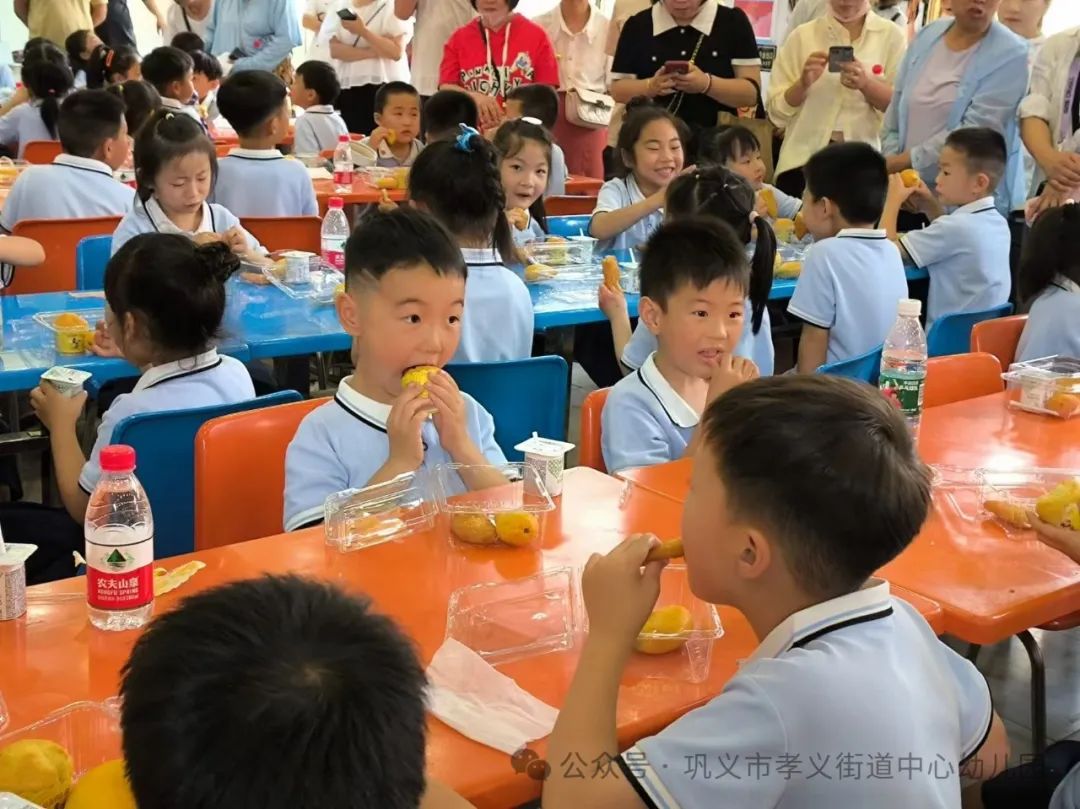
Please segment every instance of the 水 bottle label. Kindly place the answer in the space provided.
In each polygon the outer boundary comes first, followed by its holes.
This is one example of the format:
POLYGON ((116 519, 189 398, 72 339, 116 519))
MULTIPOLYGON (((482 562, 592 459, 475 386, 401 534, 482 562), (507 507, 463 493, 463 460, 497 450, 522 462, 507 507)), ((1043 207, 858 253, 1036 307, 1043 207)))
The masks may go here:
POLYGON ((353 172, 351 169, 339 170, 336 167, 333 174, 333 180, 336 186, 351 186, 353 181, 353 172))
POLYGON ((346 239, 323 239, 323 261, 331 268, 343 272, 345 268, 345 255, 344 248, 346 239))
POLYGON ((153 601, 153 538, 152 534, 127 545, 99 544, 87 537, 87 599, 90 607, 101 610, 126 610, 143 606, 153 601))
POLYGON ((882 371, 879 377, 879 387, 882 393, 906 416, 914 416, 920 414, 923 408, 925 373, 917 375, 907 374, 898 374, 882 371))

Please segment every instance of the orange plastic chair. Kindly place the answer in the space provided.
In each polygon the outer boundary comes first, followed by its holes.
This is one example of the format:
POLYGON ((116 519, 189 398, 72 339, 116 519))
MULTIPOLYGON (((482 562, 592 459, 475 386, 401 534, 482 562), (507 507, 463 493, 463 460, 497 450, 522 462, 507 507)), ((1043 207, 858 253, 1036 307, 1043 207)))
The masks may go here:
POLYGON ((924 407, 933 407, 1004 391, 1001 365, 994 355, 987 353, 970 353, 935 357, 928 361, 924 395, 924 407))
POLYGON ((327 402, 327 397, 223 416, 206 422, 199 430, 195 439, 194 496, 194 546, 197 551, 282 533, 285 453, 302 419, 315 408, 327 402))
POLYGON ((579 446, 579 464, 606 473, 606 466, 603 459, 601 443, 601 416, 610 388, 604 388, 589 393, 584 399, 581 410, 579 446))
POLYGON ((315 216, 306 217, 246 217, 241 220, 242 226, 270 251, 292 249, 319 254, 321 250, 321 220, 315 216))
POLYGON ((42 245, 46 256, 45 262, 37 267, 17 270, 12 282, 3 292, 7 295, 74 290, 77 286, 76 275, 76 247, 82 239, 92 236, 112 235, 120 221, 120 217, 98 217, 82 219, 24 220, 17 223, 12 235, 33 239, 42 245))
POLYGON ((1007 369, 1014 362, 1017 345, 1027 321, 1027 315, 1015 315, 983 321, 974 325, 972 329, 970 351, 975 352, 983 352, 992 354, 997 357, 1003 369, 1007 369))
POLYGON ((31 141, 26 144, 23 154, 23 159, 32 164, 49 164, 53 162, 53 159, 62 153, 62 147, 59 141, 31 141))
POLYGON ((596 206, 597 196, 585 196, 569 195, 567 196, 555 196, 547 197, 544 201, 546 215, 553 216, 578 215, 591 214, 596 206))
POLYGON ((215 149, 217 157, 220 158, 228 156, 230 152, 235 146, 235 144, 224 142, 215 142, 215 149))

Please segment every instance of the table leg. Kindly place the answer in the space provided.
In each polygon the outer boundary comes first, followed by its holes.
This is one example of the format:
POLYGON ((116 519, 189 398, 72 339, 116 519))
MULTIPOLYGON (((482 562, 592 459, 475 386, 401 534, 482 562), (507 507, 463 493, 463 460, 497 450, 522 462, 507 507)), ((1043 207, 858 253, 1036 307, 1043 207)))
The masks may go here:
POLYGON ((1045 751, 1047 738, 1047 728, 1045 668, 1042 652, 1037 641, 1028 629, 1017 634, 1027 652, 1031 666, 1031 714, 1033 745, 1033 754, 1038 755, 1045 751))

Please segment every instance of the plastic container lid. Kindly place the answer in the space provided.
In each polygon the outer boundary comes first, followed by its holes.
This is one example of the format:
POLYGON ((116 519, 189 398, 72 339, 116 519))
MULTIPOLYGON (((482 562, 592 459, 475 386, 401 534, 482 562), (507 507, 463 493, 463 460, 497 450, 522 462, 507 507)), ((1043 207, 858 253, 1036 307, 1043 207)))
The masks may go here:
POLYGON ((102 449, 100 454, 99 461, 102 471, 111 472, 130 472, 134 470, 136 465, 136 457, 134 449, 127 445, 112 445, 102 449))
POLYGON ((909 317, 919 317, 921 314, 922 304, 920 300, 914 299, 901 299, 899 302, 898 312, 900 316, 909 317))
POLYGON ((328 201, 328 207, 336 209, 343 209, 344 205, 344 201, 342 197, 338 197, 330 197, 328 201))

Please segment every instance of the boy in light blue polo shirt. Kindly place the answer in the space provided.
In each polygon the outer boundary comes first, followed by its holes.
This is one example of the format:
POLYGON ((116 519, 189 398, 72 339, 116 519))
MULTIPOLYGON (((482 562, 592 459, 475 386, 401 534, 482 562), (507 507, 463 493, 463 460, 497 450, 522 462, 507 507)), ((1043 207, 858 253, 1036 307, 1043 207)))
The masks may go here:
MULTIPOLYGON (((443 228, 427 214, 404 206, 391 212, 370 212, 346 244, 346 293, 337 298, 338 315, 346 331, 354 337, 355 373, 341 382, 335 400, 313 411, 302 422, 286 453, 284 527, 290 531, 322 521, 324 499, 337 491, 374 485, 417 470, 451 462, 477 466, 506 463, 495 440, 493 419, 474 399, 460 391, 449 374, 438 370, 423 387, 413 384, 402 389, 402 375, 413 366, 445 366, 457 348, 464 305, 467 270, 460 251, 443 228)), ((477 489, 506 482, 498 470, 485 468, 463 477, 461 488, 477 489)))
POLYGON ((993 709, 989 687, 973 665, 940 642, 916 610, 890 594, 888 583, 871 577, 907 547, 926 520, 931 500, 931 478, 898 411, 870 386, 827 375, 783 375, 740 384, 711 403, 704 415, 682 522, 685 574, 691 592, 705 603, 730 605, 742 612, 760 643, 716 698, 620 753, 616 731, 619 683, 641 628, 657 601, 664 561, 645 562, 657 537, 634 535, 585 567, 581 585, 590 626, 575 675, 548 743, 547 758, 554 766, 543 787, 543 807, 628 807, 839 809, 843 807, 960 809, 962 766, 972 761, 965 777, 987 780, 1006 765, 1007 736, 993 709), (607 763, 610 777, 576 777, 573 768, 553 764, 570 759, 607 763))
POLYGON ((425 145, 419 140, 420 126, 420 97, 418 91, 409 83, 398 81, 391 81, 381 86, 376 93, 374 101, 374 120, 377 126, 368 137, 360 141, 376 151, 378 155, 376 165, 385 168, 411 167, 425 145))
POLYGON ((971 127, 956 130, 949 134, 941 151, 935 197, 921 180, 915 187, 906 187, 899 175, 892 175, 882 223, 892 240, 899 244, 905 261, 926 269, 930 276, 926 327, 943 315, 985 310, 1008 302, 1011 290, 1009 255, 1011 241, 1008 223, 995 207, 994 192, 1005 171, 1007 158, 1005 139, 995 129, 971 127), (932 220, 929 228, 897 234, 896 222, 899 210, 909 199, 932 220), (948 214, 943 206, 958 206, 948 214))
POLYGON ((21 220, 86 218, 124 215, 132 205, 134 190, 114 179, 113 172, 126 162, 130 149, 123 100, 102 90, 81 90, 71 94, 61 103, 58 124, 58 133, 64 152, 47 165, 30 166, 19 175, 0 211, 0 229, 9 234, 21 220))
POLYGON ((305 166, 297 160, 288 159, 274 146, 284 141, 289 129, 288 89, 278 77, 266 71, 235 72, 218 89, 217 102, 220 111, 237 133, 240 145, 218 162, 218 179, 211 199, 239 217, 284 217, 317 216, 319 211, 312 182, 305 166))
POLYGON ((744 328, 745 302, 749 281, 749 270, 743 246, 729 226, 714 219, 692 218, 664 224, 649 240, 641 264, 640 320, 657 339, 657 348, 636 371, 620 380, 609 393, 602 414, 601 442, 605 466, 610 473, 672 461, 685 455, 695 442, 700 414, 707 403, 740 381, 757 375, 756 365, 732 354, 744 328))
POLYGON ((813 155, 803 168, 806 181, 802 208, 806 225, 815 240, 806 253, 788 312, 803 321, 796 369, 801 373, 812 373, 822 364, 842 361, 865 353, 882 344, 896 317, 897 302, 909 294, 900 252, 883 231, 874 227, 881 216, 889 181, 885 160, 873 147, 860 142, 831 144, 813 155))
POLYGON ((161 108, 186 115, 198 123, 204 134, 208 134, 208 128, 198 109, 190 103, 193 98, 198 98, 194 82, 194 62, 191 56, 183 50, 170 46, 162 46, 151 51, 141 63, 142 78, 155 87, 161 98, 161 108))
POLYGON ((304 110, 296 119, 293 148, 296 155, 317 154, 335 148, 341 135, 348 135, 347 125, 332 105, 340 94, 340 82, 332 66, 324 61, 309 60, 298 66, 290 91, 293 106, 304 110))

